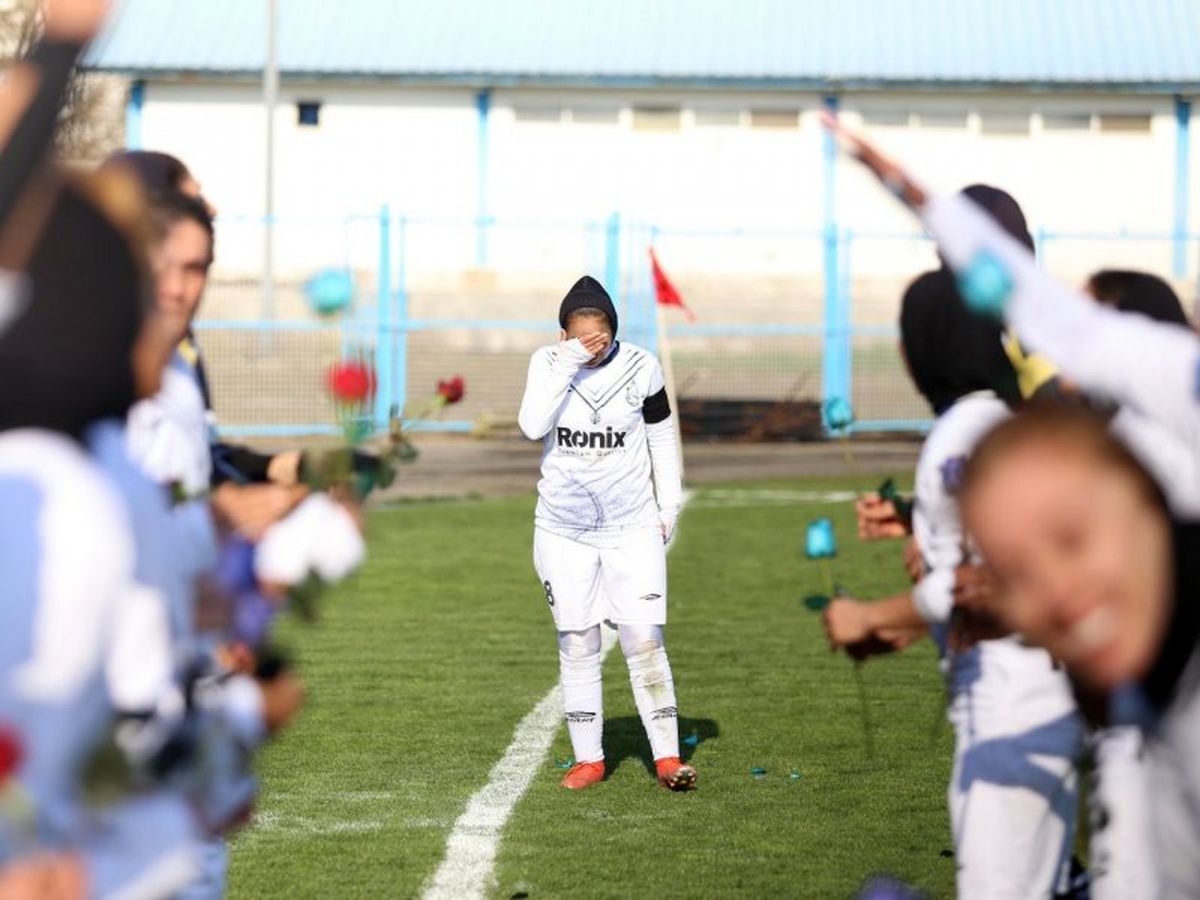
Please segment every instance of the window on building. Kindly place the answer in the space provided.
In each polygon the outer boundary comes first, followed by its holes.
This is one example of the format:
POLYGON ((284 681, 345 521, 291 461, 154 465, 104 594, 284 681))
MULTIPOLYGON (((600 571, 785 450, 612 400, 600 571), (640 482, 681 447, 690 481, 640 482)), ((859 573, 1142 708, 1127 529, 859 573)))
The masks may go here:
POLYGON ((905 128, 909 127, 910 121, 910 111, 899 109, 866 109, 861 112, 863 124, 868 127, 882 127, 905 128))
POLYGON ((619 121, 619 109, 615 107, 572 107, 570 111, 571 121, 576 124, 604 124, 613 125, 619 121))
POLYGON ((968 114, 964 111, 942 111, 924 111, 916 113, 914 117, 914 124, 918 127, 924 129, 953 130, 966 130, 968 123, 968 114))
POLYGON ((1017 113, 997 113, 985 112, 980 114, 980 132, 985 135, 1004 136, 1023 136, 1030 134, 1030 115, 1017 113))
POLYGON ((1091 127, 1092 117, 1090 113, 1042 113, 1042 131, 1089 131, 1091 127))
POLYGON ((794 109, 789 110, 775 109, 752 109, 750 113, 750 124, 752 128, 791 129, 797 128, 799 124, 799 111, 794 109))
POLYGON ((633 110, 633 126, 634 130, 651 131, 679 131, 681 126, 681 111, 680 107, 664 106, 635 106, 633 110))
POLYGON ((320 119, 321 103, 318 101, 297 101, 297 125, 304 127, 315 127, 320 125, 320 119))
POLYGON ((1148 114, 1100 114, 1099 119, 1099 130, 1103 133, 1147 133, 1151 132, 1152 117, 1148 114))
POLYGON ((738 127, 741 122, 741 109, 695 109, 693 112, 694 122, 697 127, 738 127))
POLYGON ((530 123, 555 124, 560 123, 562 119, 562 108, 553 106, 518 106, 513 109, 515 122, 530 123))

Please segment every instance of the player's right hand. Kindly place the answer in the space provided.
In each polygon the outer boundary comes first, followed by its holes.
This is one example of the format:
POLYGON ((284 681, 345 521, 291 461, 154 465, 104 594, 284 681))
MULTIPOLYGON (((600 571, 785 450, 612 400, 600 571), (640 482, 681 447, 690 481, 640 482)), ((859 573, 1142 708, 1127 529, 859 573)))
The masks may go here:
POLYGON ((855 503, 859 538, 863 540, 873 540, 902 538, 908 534, 908 528, 900 517, 894 503, 883 499, 877 493, 863 495, 855 503))
POLYGON ((832 650, 863 642, 872 636, 872 632, 868 604, 850 598, 838 597, 832 600, 823 612, 823 623, 832 650))
POLYGON ((589 354, 589 362, 597 362, 607 350, 610 342, 609 334, 603 332, 597 332, 581 336, 579 339, 583 347, 589 354))

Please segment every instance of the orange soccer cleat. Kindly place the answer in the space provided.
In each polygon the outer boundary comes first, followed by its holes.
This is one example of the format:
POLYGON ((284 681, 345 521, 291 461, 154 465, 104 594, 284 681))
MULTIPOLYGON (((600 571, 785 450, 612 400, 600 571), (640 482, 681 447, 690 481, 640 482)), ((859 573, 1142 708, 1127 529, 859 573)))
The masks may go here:
POLYGON ((578 763, 570 768, 561 782, 562 787, 573 790, 582 790, 601 782, 605 776, 605 765, 602 759, 601 761, 578 763))
POLYGON ((697 772, 694 767, 683 763, 678 757, 667 757, 656 760, 655 764, 659 785, 674 791, 686 791, 695 789, 697 777, 697 772))

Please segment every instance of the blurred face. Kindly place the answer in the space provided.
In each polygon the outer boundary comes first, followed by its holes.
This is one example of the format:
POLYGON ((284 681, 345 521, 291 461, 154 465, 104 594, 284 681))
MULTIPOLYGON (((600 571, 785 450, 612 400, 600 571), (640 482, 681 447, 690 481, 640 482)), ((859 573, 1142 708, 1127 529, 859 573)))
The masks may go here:
POLYGON ((607 318, 603 315, 597 316, 581 316, 577 315, 568 320, 567 327, 561 334, 562 340, 568 340, 576 338, 582 339, 589 336, 598 334, 603 335, 605 339, 601 348, 592 358, 588 365, 593 366, 597 365, 605 359, 613 343, 613 334, 607 318))
POLYGON ((1160 647, 1170 609, 1171 575, 1170 528, 1165 516, 1130 475, 1084 449, 1049 440, 1017 447, 1006 459, 993 463, 964 499, 964 519, 999 582, 996 612, 1005 623, 1064 663, 1075 675, 1095 688, 1106 689, 1146 674, 1160 647))
POLYGON ((177 334, 176 341, 182 338, 195 315, 206 286, 212 251, 211 240, 206 230, 199 224, 190 220, 181 220, 173 225, 162 242, 150 253, 155 281, 155 295, 157 310, 167 324, 177 334))

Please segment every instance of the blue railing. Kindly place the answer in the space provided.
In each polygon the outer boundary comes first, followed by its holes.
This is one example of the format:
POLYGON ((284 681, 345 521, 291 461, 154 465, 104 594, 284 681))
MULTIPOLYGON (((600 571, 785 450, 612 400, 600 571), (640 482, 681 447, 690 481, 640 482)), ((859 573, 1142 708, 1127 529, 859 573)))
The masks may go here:
MULTIPOLYGON (((410 335, 426 332, 548 332, 545 320, 509 319, 412 318, 409 311, 410 233, 416 227, 468 228, 485 237, 496 230, 551 229, 580 232, 588 246, 588 268, 610 288, 622 319, 622 332, 632 341, 657 349, 658 322, 646 248, 659 239, 753 239, 788 242, 812 249, 823 297, 820 322, 768 321, 679 323, 668 326, 671 338, 806 338, 819 342, 820 400, 855 397, 855 338, 896 339, 894 325, 856 323, 852 293, 854 248, 864 242, 929 242, 922 233, 840 229, 830 214, 823 229, 805 230, 686 227, 664 227, 626 220, 614 213, 602 220, 583 222, 515 222, 486 217, 475 219, 407 217, 384 207, 372 216, 357 215, 340 219, 290 219, 286 225, 362 225, 369 222, 377 240, 374 302, 359 301, 354 311, 335 323, 317 320, 272 321, 202 320, 196 324, 203 343, 205 333, 304 333, 337 330, 343 347, 368 348, 379 379, 373 416, 376 428, 386 429, 391 409, 403 409, 409 400, 410 335)), ((1034 234, 1040 255, 1052 253, 1056 245, 1074 242, 1159 242, 1176 249, 1182 236, 1177 232, 1074 232, 1039 229, 1034 234)), ((283 437, 337 432, 331 421, 276 424, 237 421, 221 428, 227 434, 283 437)), ((874 413, 855 423, 856 431, 924 431, 929 425, 927 416, 891 418, 874 413)), ((410 428, 455 432, 469 431, 474 423, 466 419, 412 422, 410 428)), ((261 218, 226 216, 220 221, 262 225, 261 218)), ((1184 235, 1189 246, 1200 245, 1200 234, 1184 235)))

